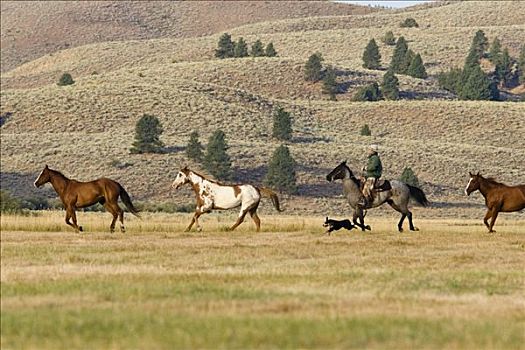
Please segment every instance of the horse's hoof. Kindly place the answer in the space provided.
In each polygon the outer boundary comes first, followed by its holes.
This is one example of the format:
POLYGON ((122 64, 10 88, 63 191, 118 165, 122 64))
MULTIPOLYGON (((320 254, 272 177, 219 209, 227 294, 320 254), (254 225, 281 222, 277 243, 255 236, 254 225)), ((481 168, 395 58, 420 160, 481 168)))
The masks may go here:
POLYGON ((419 228, 415 227, 410 230, 412 231, 419 231, 419 228))
POLYGON ((399 228, 398 230, 400 234, 401 233, 404 231, 403 228, 399 228))
POLYGON ((370 225, 366 225, 365 228, 367 230, 371 231, 371 226, 370 225))
POLYGON ((197 229, 197 232, 201 232, 202 230, 201 226, 200 228, 199 226, 197 229))
POLYGON ((82 232, 83 232, 83 227, 81 226, 79 226, 79 231, 82 232))
POLYGON ((489 230, 489 233, 496 233, 496 231, 494 230, 489 230))

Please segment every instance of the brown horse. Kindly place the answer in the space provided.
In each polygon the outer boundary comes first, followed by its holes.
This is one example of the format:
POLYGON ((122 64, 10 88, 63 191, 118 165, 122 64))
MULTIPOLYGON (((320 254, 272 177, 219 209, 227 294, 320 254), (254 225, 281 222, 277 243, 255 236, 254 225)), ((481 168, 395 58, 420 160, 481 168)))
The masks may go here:
POLYGON ((525 208, 525 185, 510 186, 497 182, 491 178, 485 178, 478 173, 476 174, 469 173, 470 179, 465 189, 465 193, 468 197, 474 191, 479 190, 484 197, 488 210, 484 218, 484 223, 487 227, 490 233, 494 232, 493 227, 499 212, 512 212, 519 211, 525 208), (488 219, 492 219, 489 225, 488 219))
POLYGON ((124 213, 118 204, 119 195, 127 208, 132 214, 138 217, 138 210, 134 207, 128 194, 122 186, 117 182, 107 178, 102 178, 88 182, 81 182, 68 178, 58 171, 50 169, 47 164, 33 185, 38 188, 46 183, 50 182, 64 205, 66 212, 65 222, 76 230, 76 232, 83 231, 82 226, 77 225, 76 209, 83 208, 99 203, 103 205, 114 217, 110 226, 110 232, 114 232, 115 225, 117 218, 120 218, 121 226, 121 231, 125 233, 124 222, 124 213), (73 223, 69 222, 71 218, 73 223))

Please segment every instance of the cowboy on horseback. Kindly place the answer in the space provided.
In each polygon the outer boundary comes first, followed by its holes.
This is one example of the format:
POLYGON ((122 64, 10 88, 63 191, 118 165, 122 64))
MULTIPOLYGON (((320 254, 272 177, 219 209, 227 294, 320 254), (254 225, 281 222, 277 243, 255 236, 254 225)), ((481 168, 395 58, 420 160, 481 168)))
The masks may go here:
POLYGON ((368 158, 367 165, 362 168, 365 173, 365 180, 363 188, 363 200, 359 204, 366 208, 373 202, 373 194, 372 192, 377 181, 382 175, 382 164, 380 158, 378 154, 378 146, 374 144, 369 147, 368 152, 368 158))

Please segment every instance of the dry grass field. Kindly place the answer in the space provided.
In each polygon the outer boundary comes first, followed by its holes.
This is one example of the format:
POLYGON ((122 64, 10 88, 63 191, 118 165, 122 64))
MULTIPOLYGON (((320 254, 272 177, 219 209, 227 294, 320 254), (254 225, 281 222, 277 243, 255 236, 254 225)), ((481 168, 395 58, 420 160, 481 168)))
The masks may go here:
POLYGON ((324 236, 320 218, 299 216, 262 216, 263 232, 256 234, 248 221, 233 233, 223 230, 234 218, 226 213, 203 218, 204 232, 181 233, 190 215, 144 214, 143 220, 128 218, 128 233, 112 235, 106 232, 108 214, 80 213, 80 219, 87 232, 80 235, 69 231, 63 223, 63 212, 47 212, 34 216, 1 215, 1 237, 2 349, 139 348, 163 349, 180 348, 378 348, 522 349, 525 342, 525 242, 522 229, 525 222, 500 218, 497 234, 487 235, 479 220, 418 220, 419 232, 398 234, 389 220, 371 218, 372 232, 340 231, 331 236, 324 236))

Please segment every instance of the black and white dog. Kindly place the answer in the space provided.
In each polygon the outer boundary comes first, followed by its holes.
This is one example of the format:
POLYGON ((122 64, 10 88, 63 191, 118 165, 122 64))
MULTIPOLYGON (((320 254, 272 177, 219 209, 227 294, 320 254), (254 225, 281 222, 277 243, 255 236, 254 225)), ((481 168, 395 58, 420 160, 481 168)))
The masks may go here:
POLYGON ((336 231, 341 229, 344 228, 348 230, 351 230, 356 227, 347 219, 338 221, 340 220, 329 219, 327 216, 325 222, 323 225, 324 227, 328 227, 328 231, 324 232, 330 235, 332 231, 336 231))

